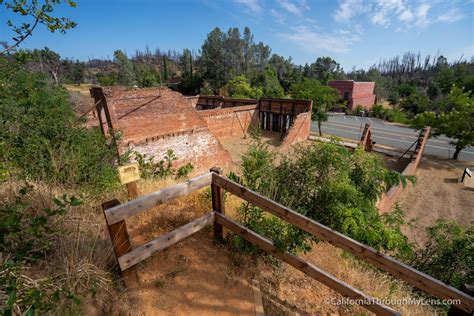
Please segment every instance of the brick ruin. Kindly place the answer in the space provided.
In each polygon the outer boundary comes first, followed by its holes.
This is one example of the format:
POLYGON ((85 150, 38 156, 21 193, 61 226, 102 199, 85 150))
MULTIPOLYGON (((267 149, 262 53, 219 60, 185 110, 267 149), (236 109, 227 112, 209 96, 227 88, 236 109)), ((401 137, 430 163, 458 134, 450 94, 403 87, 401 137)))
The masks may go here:
POLYGON ((352 80, 335 80, 328 83, 329 86, 339 91, 342 101, 347 101, 347 109, 352 110, 359 106, 360 106, 366 110, 370 111, 372 108, 376 100, 376 97, 374 93, 375 82, 356 82, 352 80))
POLYGON ((96 114, 102 131, 106 136, 112 131, 118 131, 122 134, 118 153, 122 153, 129 149, 162 158, 168 149, 172 149, 178 158, 177 166, 190 162, 200 171, 205 170, 217 165, 223 167, 231 163, 230 155, 221 144, 219 139, 232 136, 246 137, 250 125, 257 125, 266 130, 279 136, 284 146, 307 139, 310 133, 312 101, 285 99, 264 98, 259 100, 251 99, 236 99, 219 96, 203 96, 185 97, 179 93, 166 88, 149 88, 145 89, 118 87, 95 87, 90 90, 96 106, 96 114))

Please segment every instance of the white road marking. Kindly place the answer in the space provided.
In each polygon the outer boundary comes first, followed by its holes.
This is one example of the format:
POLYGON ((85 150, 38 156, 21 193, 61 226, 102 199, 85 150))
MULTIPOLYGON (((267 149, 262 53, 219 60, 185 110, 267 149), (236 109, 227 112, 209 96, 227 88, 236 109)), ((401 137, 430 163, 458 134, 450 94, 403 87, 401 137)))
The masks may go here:
POLYGON ((373 124, 373 121, 369 118, 367 118, 370 123, 373 124))
MULTIPOLYGON (((395 141, 407 143, 411 144, 414 142, 412 141, 408 141, 386 137, 380 136, 374 136, 377 138, 385 139, 395 141)), ((430 141, 429 140, 425 147, 428 147, 446 150, 452 150, 452 148, 443 147, 431 145, 429 143, 430 141)), ((330 129, 343 132, 348 133, 359 135, 359 133, 355 132, 348 131, 334 128, 327 127, 324 129, 330 129)), ((469 154, 474 155, 474 152, 464 151, 462 152, 465 154, 469 154)))
POLYGON ((358 121, 360 120, 355 116, 354 117, 356 121, 358 121))
POLYGON ((343 116, 344 120, 347 120, 345 115, 343 116))

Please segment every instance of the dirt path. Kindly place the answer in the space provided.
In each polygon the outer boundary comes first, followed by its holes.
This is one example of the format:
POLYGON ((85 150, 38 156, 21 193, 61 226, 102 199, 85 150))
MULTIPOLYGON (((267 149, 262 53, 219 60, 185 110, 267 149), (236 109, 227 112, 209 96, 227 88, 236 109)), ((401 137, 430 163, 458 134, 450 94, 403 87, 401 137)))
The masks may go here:
POLYGON ((246 280, 233 273, 227 252, 222 246, 214 245, 211 234, 207 232, 201 232, 174 246, 154 256, 139 267, 136 271, 138 275, 139 283, 133 291, 137 293, 133 295, 141 314, 148 315, 229 315, 243 314, 250 315, 254 314, 254 303, 251 289, 246 280))
MULTIPOLYGON (((132 308, 130 314, 153 315, 254 315, 255 311, 253 293, 249 283, 250 279, 241 274, 231 261, 232 257, 227 247, 217 244, 213 241, 212 226, 200 232, 169 248, 157 253, 132 269, 136 274, 138 282, 134 282, 127 289, 125 297, 132 308)), ((158 207, 130 221, 129 229, 133 245, 141 244, 182 225, 202 215, 206 210, 205 203, 196 203, 192 195, 189 199, 181 200, 158 207)))
POLYGON ((460 181, 464 168, 467 167, 474 170, 474 163, 470 162, 457 162, 450 160, 446 160, 430 158, 423 158, 416 172, 417 181, 415 186, 410 185, 408 189, 403 191, 398 202, 404 212, 407 221, 414 220, 413 225, 404 227, 403 231, 413 242, 422 243, 426 240, 426 234, 425 229, 435 223, 437 219, 451 219, 456 221, 461 224, 467 224, 474 220, 474 190, 464 187, 460 181))

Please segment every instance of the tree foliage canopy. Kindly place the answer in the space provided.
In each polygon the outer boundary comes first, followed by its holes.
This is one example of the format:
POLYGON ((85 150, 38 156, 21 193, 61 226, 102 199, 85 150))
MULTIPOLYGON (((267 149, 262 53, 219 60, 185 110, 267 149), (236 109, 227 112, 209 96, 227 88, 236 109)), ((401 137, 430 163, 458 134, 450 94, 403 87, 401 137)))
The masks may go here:
POLYGON ((316 79, 308 79, 304 78, 303 82, 292 85, 291 90, 291 94, 293 98, 312 100, 313 101, 312 118, 318 121, 319 130, 321 135, 321 126, 322 122, 327 120, 327 111, 336 106, 340 98, 339 92, 336 90, 328 86, 322 85, 321 82, 316 79))
POLYGON ((1 162, 9 166, 9 172, 18 172, 20 177, 73 186, 81 185, 90 186, 98 190, 102 190, 115 186, 118 180, 115 169, 116 151, 114 144, 107 142, 102 134, 97 128, 91 129, 84 127, 77 117, 69 101, 68 95, 65 89, 48 84, 44 74, 27 70, 25 65, 27 54, 16 54, 17 61, 0 58, 0 142, 3 148, 1 162))
POLYGON ((439 109, 437 112, 431 111, 418 114, 413 120, 412 125, 416 128, 420 128, 424 126, 431 126, 433 129, 433 134, 437 136, 442 134, 454 139, 451 143, 457 148, 452 159, 457 159, 460 151, 466 147, 474 145, 474 98, 470 92, 464 92, 463 89, 453 86, 450 93, 439 102, 439 109))
POLYGON ((70 7, 76 7, 76 2, 71 0, 64 1, 58 0, 33 0, 29 1, 19 0, 0 0, 0 6, 4 6, 8 10, 10 10, 18 16, 23 17, 29 17, 31 20, 21 23, 15 23, 11 20, 7 20, 7 24, 16 35, 13 39, 14 44, 7 46, 4 50, 0 51, 0 55, 10 51, 15 48, 24 41, 27 37, 31 36, 38 24, 43 24, 51 32, 58 31, 65 34, 66 30, 76 27, 76 23, 68 18, 54 16, 55 7, 65 1, 70 7))

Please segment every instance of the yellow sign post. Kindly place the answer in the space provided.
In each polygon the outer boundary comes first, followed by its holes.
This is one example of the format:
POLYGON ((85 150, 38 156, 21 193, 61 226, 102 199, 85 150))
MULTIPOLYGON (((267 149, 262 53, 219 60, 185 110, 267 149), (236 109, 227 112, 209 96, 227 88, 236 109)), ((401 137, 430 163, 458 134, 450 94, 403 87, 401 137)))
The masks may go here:
POLYGON ((122 184, 127 185, 128 194, 130 199, 133 199, 139 196, 137 182, 140 178, 139 168, 137 163, 132 163, 124 165, 118 167, 119 176, 122 184))

